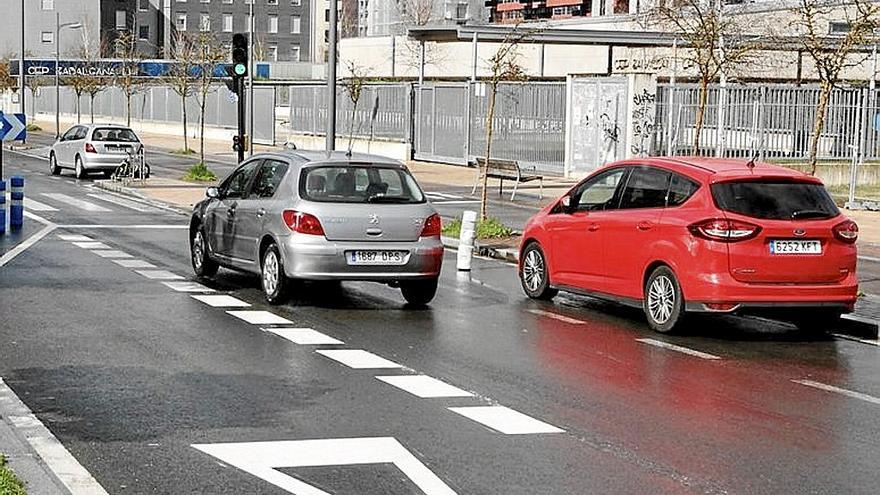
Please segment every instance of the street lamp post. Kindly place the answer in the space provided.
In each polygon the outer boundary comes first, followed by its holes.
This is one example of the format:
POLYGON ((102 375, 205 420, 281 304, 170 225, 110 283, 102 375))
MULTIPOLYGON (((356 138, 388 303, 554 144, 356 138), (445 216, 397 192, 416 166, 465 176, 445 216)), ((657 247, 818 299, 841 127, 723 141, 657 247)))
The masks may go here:
POLYGON ((60 66, 60 33, 62 28, 78 29, 82 28, 82 24, 77 22, 61 24, 60 21, 60 13, 56 12, 56 22, 55 43, 56 47, 55 60, 55 89, 56 97, 55 102, 56 124, 56 141, 60 135, 60 66))

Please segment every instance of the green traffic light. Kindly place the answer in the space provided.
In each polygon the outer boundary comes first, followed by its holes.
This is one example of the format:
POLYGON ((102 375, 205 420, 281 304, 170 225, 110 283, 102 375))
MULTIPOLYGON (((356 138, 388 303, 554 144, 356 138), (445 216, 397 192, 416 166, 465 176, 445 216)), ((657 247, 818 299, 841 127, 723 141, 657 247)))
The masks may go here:
POLYGON ((238 75, 240 76, 245 74, 246 72, 246 66, 243 64, 236 64, 234 68, 234 72, 238 75))

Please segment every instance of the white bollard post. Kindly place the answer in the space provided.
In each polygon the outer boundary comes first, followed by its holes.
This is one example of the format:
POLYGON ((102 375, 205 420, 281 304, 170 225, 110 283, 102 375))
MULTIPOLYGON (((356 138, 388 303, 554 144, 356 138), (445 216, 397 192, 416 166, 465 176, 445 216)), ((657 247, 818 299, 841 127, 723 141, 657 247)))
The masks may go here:
POLYGON ((457 257, 457 269, 460 271, 470 271, 475 236, 476 220, 477 214, 473 211, 467 210, 462 213, 462 218, 457 257))

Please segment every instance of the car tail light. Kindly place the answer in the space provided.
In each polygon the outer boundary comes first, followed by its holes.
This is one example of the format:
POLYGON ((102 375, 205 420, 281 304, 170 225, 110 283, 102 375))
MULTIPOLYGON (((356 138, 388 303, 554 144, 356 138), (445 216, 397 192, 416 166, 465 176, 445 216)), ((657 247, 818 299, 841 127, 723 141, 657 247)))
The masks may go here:
POLYGON ((326 235, 318 218, 310 214, 294 211, 296 210, 285 210, 282 215, 285 223, 291 230, 298 233, 314 235, 326 235))
POLYGON ((833 227, 833 232, 836 238, 843 242, 852 244, 855 243, 858 237, 859 229, 856 223, 850 220, 847 220, 838 224, 833 227))
POLYGON ((689 230, 693 235, 707 239, 724 242, 735 242, 753 238, 761 231, 761 227, 747 222, 725 219, 709 219, 689 226, 689 230))
POLYGON ((435 213, 428 217, 425 221, 424 226, 420 235, 422 237, 440 237, 441 233, 441 219, 439 215, 435 213))
POLYGON ((86 143, 85 146, 85 152, 90 153, 97 153, 96 149, 94 147, 91 143, 86 143))

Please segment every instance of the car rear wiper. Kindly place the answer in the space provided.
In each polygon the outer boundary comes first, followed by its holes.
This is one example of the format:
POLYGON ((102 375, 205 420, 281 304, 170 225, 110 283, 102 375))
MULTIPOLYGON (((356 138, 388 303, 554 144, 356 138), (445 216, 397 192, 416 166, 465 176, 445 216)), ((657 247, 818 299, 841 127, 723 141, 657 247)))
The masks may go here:
POLYGON ((826 218, 830 216, 829 212, 820 210, 800 210, 794 211, 791 215, 791 219, 812 218, 826 218))
POLYGON ((408 198, 396 196, 387 196, 383 194, 376 194, 368 197, 366 202, 373 203, 409 203, 412 201, 408 198))

